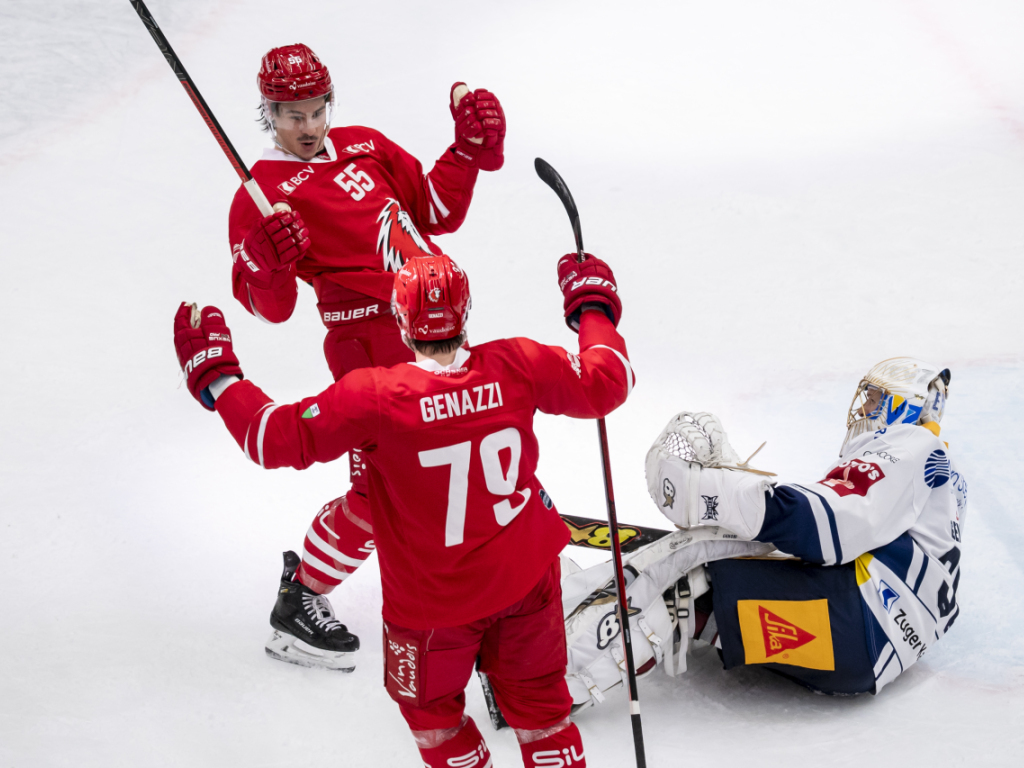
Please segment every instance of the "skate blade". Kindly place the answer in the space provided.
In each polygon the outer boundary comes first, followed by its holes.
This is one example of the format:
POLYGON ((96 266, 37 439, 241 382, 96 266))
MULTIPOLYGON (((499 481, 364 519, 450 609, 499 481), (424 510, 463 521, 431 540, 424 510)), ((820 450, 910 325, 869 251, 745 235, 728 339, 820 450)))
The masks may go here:
POLYGON ((355 669, 354 653, 336 652, 326 651, 312 647, 303 641, 289 634, 274 630, 266 644, 265 651, 268 656, 274 659, 306 667, 327 669, 332 671, 351 672, 355 669))

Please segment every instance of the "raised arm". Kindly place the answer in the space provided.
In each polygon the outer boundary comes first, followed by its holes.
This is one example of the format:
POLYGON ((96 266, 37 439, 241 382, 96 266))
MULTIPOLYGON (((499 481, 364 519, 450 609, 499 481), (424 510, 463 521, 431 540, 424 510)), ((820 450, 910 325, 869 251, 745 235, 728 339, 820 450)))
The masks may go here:
POLYGON ((233 348, 230 332, 219 309, 206 306, 200 313, 195 306, 182 303, 175 317, 175 347, 190 393, 208 409, 217 411, 247 458, 267 469, 287 466, 302 470, 314 463, 334 460, 353 448, 367 446, 375 428, 377 415, 373 374, 369 369, 352 373, 319 394, 291 404, 277 404, 253 383, 243 379, 233 348))
POLYGON ((455 232, 466 218, 479 170, 494 171, 502 167, 505 120, 500 103, 491 92, 481 89, 469 93, 463 82, 452 85, 450 108, 455 122, 455 140, 443 153, 429 172, 425 173, 419 161, 396 144, 381 135, 382 160, 397 184, 405 205, 409 208, 419 230, 425 234, 434 235, 455 232))
POLYGON ((564 312, 567 325, 579 333, 579 355, 557 347, 544 346, 526 339, 517 340, 534 378, 537 395, 537 407, 544 412, 582 418, 600 418, 622 405, 632 390, 635 380, 624 341, 615 329, 622 312, 614 275, 605 262, 588 254, 585 262, 577 263, 575 253, 561 258, 558 264, 559 285, 564 295, 564 312))

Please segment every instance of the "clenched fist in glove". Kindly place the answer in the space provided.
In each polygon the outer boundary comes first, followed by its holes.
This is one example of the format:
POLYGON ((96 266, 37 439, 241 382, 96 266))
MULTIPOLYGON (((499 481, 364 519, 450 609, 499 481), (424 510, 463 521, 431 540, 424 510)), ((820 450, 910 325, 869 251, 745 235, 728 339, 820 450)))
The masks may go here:
POLYGON ((299 213, 290 210, 276 212, 257 221, 246 236, 241 245, 235 247, 235 259, 242 259, 246 268, 242 270, 245 280, 256 288, 265 289, 275 288, 295 277, 294 263, 304 255, 309 247, 308 231, 299 213))
POLYGON ((500 102, 492 92, 482 89, 470 92, 465 83, 459 82, 452 85, 450 96, 450 108, 455 124, 456 147, 470 158, 477 158, 480 170, 487 171, 498 171, 504 163, 503 148, 506 130, 505 117, 500 102))
POLYGON ((586 258, 581 262, 577 261, 578 255, 574 253, 565 255, 559 260, 557 268, 559 287, 564 296, 564 311, 567 325, 573 330, 579 331, 580 315, 585 305, 592 304, 604 311, 614 325, 618 324, 622 310, 614 275, 611 269, 606 263, 590 254, 585 254, 586 258))
POLYGON ((182 302, 174 318, 174 340, 178 361, 186 377, 189 391, 207 410, 214 410, 214 398, 208 387, 222 376, 243 376, 238 360, 233 351, 231 336, 220 309, 211 306, 205 307, 200 312, 195 304, 187 304, 182 302))

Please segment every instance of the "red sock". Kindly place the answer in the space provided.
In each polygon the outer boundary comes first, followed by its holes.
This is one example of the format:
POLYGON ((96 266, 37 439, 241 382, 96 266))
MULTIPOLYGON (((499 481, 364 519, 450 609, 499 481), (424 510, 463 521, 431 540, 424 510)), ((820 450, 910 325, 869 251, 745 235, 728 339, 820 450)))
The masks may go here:
POLYGON ((492 768, 491 756, 484 740, 472 718, 467 718, 466 722, 456 735, 433 748, 418 747, 425 766, 432 768, 447 768, 452 765, 461 768, 492 768))
POLYGON ((575 724, 571 724, 564 729, 542 739, 524 744, 520 744, 524 765, 528 768, 586 768, 586 763, 581 736, 575 724))

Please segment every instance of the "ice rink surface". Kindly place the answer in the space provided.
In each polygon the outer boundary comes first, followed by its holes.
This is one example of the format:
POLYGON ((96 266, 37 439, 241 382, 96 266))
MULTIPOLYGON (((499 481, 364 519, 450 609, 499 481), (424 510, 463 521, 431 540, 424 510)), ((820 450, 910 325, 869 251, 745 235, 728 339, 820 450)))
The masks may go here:
MULTIPOLYGON (((519 334, 572 347, 576 340, 563 326, 553 264, 573 243, 564 212, 531 168, 538 154, 560 169, 579 203, 586 246, 614 265, 625 309, 621 325, 639 380, 630 402, 608 419, 620 519, 651 524, 664 522, 646 495, 642 456, 669 416, 682 408, 718 412, 740 454, 768 439, 758 463, 790 479, 816 480, 842 443, 846 405, 861 374, 881 358, 909 354, 947 364, 954 372, 943 436, 970 484, 958 622, 947 637, 878 697, 821 698, 754 668, 725 673, 713 653, 698 652, 681 680, 656 673, 640 683, 649 766, 933 765, 1012 766, 1024 761, 1024 524, 1020 448, 1024 346, 1020 309, 1024 270, 1024 5, 1017 1, 718 2, 282 3, 151 0, 151 8, 227 131, 251 162, 265 141, 254 125, 258 58, 272 46, 302 40, 330 65, 339 97, 335 123, 374 125, 430 166, 452 138, 447 92, 455 79, 492 89, 502 98, 509 124, 504 170, 481 176, 466 225, 438 241, 471 274, 473 341, 519 334)), ((280 402, 313 393, 330 384, 311 290, 288 323, 271 328, 250 317, 230 296, 227 212, 237 179, 127 2, 5 0, 0 9, 0 69, 5 91, 0 150, 4 266, 0 556, 4 650, 0 657, 0 766, 415 766, 419 758, 398 711, 381 686, 379 575, 372 560, 332 598, 341 617, 364 641, 357 671, 346 676, 271 662, 262 653, 284 548, 298 549, 314 511, 347 487, 344 465, 266 472, 245 461, 217 417, 202 410, 179 384, 171 340, 171 316, 182 298, 225 309, 245 372, 280 402)), ((541 477, 563 513, 604 514, 594 424, 541 417, 541 477)), ((591 766, 633 765, 625 693, 578 717, 591 766)), ((468 709, 487 732, 497 766, 521 764, 513 734, 489 732, 479 691, 472 686, 468 709)))

